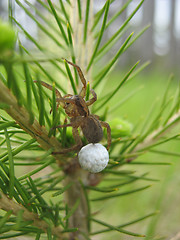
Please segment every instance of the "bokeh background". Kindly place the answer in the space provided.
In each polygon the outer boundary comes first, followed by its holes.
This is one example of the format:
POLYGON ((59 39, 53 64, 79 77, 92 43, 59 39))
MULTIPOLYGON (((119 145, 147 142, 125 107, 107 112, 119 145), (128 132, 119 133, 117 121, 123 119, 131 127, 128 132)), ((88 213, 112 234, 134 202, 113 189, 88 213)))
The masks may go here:
MULTIPOLYGON (((123 61, 118 64, 128 64, 135 59, 139 59, 144 61, 148 60, 152 60, 152 68, 157 66, 158 70, 177 71, 179 72, 180 50, 180 0, 146 0, 136 15, 132 18, 130 31, 137 31, 149 24, 151 25, 149 29, 143 35, 128 53, 124 56, 123 61)), ((25 13, 17 4, 14 4, 16 18, 29 33, 34 37, 38 37, 38 28, 35 22, 29 17, 25 13)), ((140 0, 133 0, 125 10, 106 32, 107 37, 113 33, 131 13, 140 2, 140 0)), ((0 0, 0 18, 8 20, 8 1, 4 0, 0 0)), ((109 16, 113 16, 122 5, 129 1, 125 0, 115 0, 111 5, 109 16)), ((94 12, 97 12, 104 4, 105 0, 98 0, 94 6, 94 12)), ((21 34, 21 40, 28 48, 33 47, 31 43, 21 34)), ((39 10, 43 10, 36 0, 29 0, 29 2, 39 8, 39 10)), ((29 10, 36 16, 36 14, 29 6, 29 10)), ((118 42, 115 46, 119 46, 118 42)), ((114 47, 114 51, 116 51, 116 47, 114 47)), ((112 50, 110 54, 114 54, 112 50)), ((23 0, 21 0, 22 4, 23 0)))

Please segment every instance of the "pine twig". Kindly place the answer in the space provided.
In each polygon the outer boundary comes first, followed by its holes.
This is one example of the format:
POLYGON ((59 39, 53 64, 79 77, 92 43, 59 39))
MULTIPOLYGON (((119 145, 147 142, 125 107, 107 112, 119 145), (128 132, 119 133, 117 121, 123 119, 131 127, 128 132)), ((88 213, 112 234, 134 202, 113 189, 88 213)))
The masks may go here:
POLYGON ((145 148, 150 145, 151 145, 156 142, 159 138, 166 134, 169 130, 177 124, 179 119, 180 119, 180 110, 170 118, 165 126, 160 126, 157 130, 153 131, 150 135, 145 138, 143 142, 136 147, 133 152, 135 151, 139 151, 141 149, 145 148))
MULTIPOLYGON (((132 153, 134 153, 140 151, 146 150, 149 146, 151 146, 156 143, 159 138, 163 136, 168 132, 169 132, 172 127, 174 127, 178 122, 179 124, 180 116, 180 110, 170 118, 165 126, 160 126, 159 128, 155 130, 149 135, 145 138, 143 142, 141 142, 133 149, 132 153)), ((138 155, 134 157, 126 160, 128 162, 136 159, 138 155)))
POLYGON ((72 233, 74 238, 71 239, 75 239, 84 240, 84 233, 87 237, 89 235, 88 222, 88 203, 85 195, 83 190, 83 186, 87 180, 88 175, 87 174, 84 170, 80 169, 78 170, 80 171, 72 171, 65 180, 66 181, 66 185, 70 183, 71 184, 72 184, 70 188, 65 192, 66 200, 69 209, 72 209, 73 207, 76 203, 77 199, 79 199, 79 204, 76 210, 72 216, 68 219, 69 223, 69 228, 78 228, 78 231, 72 233), (82 185, 79 179, 83 179, 82 185))
MULTIPOLYGON (((15 97, 7 87, 0 81, 0 103, 6 104, 9 106, 5 110, 20 126, 23 129, 30 135, 37 140, 41 147, 45 150, 53 149, 54 153, 60 151, 61 147, 61 145, 58 140, 54 137, 49 137, 47 132, 44 126, 40 126, 40 124, 36 121, 38 120, 34 120, 33 124, 30 123, 30 115, 27 110, 23 107, 18 105, 18 103, 15 97)), ((58 154, 54 155, 53 155, 56 159, 59 166, 62 166, 66 163, 63 160, 62 156, 58 154)))
MULTIPOLYGON (((8 212, 9 211, 11 210, 13 214, 17 216, 19 212, 23 210, 23 212, 22 217, 24 221, 33 221, 33 223, 32 224, 43 231, 43 232, 47 232, 48 228, 49 228, 49 224, 44 221, 40 219, 38 215, 34 213, 27 210, 26 208, 10 199, 4 194, 1 191, 0 194, 0 209, 1 209, 8 212)), ((61 240, 65 239, 65 235, 66 234, 62 233, 62 229, 59 227, 52 227, 52 229, 51 230, 53 235, 57 236, 59 240, 61 240)))

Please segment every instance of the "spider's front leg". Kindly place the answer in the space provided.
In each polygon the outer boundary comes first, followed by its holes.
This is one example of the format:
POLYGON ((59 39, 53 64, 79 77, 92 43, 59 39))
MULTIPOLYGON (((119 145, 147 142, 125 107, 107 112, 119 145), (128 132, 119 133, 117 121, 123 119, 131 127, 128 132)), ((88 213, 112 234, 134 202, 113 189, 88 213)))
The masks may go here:
MULTIPOLYGON (((53 90, 53 86, 52 86, 47 83, 43 81, 39 81, 42 86, 43 86, 52 91, 53 90)), ((60 99, 64 99, 63 98, 60 92, 55 88, 55 90, 56 98, 60 99)), ((62 107, 66 106, 65 105, 62 100, 60 104, 60 102, 61 101, 59 101, 56 107, 57 110, 59 106, 61 104, 62 107)), ((52 112, 52 108, 50 111, 50 115, 52 112)), ((36 84, 38 81, 34 81, 36 84)))
MULTIPOLYGON (((47 83, 43 81, 39 81, 42 86, 43 86, 52 91, 53 89, 53 87, 47 83)), ((56 97, 58 98, 62 98, 62 96, 60 92, 55 88, 56 97)), ((36 84, 38 81, 34 81, 36 84)))
POLYGON ((100 122, 101 126, 106 128, 107 130, 107 150, 109 150, 111 143, 111 129, 108 123, 101 121, 100 122))
POLYGON ((72 123, 68 124, 65 124, 56 126, 55 128, 69 127, 70 125, 72 128, 72 130, 73 136, 75 140, 76 144, 73 146, 69 148, 62 149, 62 151, 54 152, 52 153, 55 154, 62 154, 77 150, 81 148, 82 146, 82 142, 80 137, 79 134, 78 130, 79 124, 76 124, 76 126, 72 123))
POLYGON ((75 67, 77 71, 83 85, 81 92, 80 91, 79 95, 84 98, 86 94, 86 86, 87 88, 86 84, 86 80, 82 71, 80 67, 77 65, 65 59, 64 59, 67 63, 75 67))
POLYGON ((86 100, 86 105, 89 106, 93 104, 97 99, 97 96, 94 90, 92 89, 90 90, 93 96, 93 98, 92 98, 87 101, 86 100))

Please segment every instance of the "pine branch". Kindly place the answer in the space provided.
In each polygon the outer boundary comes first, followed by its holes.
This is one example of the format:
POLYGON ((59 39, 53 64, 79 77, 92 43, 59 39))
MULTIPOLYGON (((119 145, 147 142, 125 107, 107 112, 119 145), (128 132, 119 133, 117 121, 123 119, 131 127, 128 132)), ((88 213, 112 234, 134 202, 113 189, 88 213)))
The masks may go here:
MULTIPOLYGON (((7 80, 0 74, 1 79, 0 86, 0 107, 8 113, 15 121, 7 121, 3 119, 0 127, 0 145, 3 149, 0 164, 0 188, 3 192, 0 196, 0 208, 7 212, 4 217, 0 217, 0 231, 8 232, 15 229, 9 227, 6 220, 12 220, 11 211, 16 216, 12 226, 17 230, 19 222, 24 219, 23 228, 29 227, 29 231, 19 233, 36 233, 36 240, 40 239, 41 232, 45 232, 48 239, 52 239, 52 234, 60 239, 77 239, 81 240, 88 239, 91 233, 91 220, 102 225, 104 229, 97 232, 116 231, 138 237, 144 237, 144 235, 131 232, 121 228, 139 221, 143 218, 117 226, 92 218, 90 201, 103 201, 128 195, 147 189, 150 185, 127 189, 119 192, 120 188, 137 181, 157 181, 157 179, 146 177, 147 173, 140 175, 135 175, 133 170, 117 170, 116 167, 122 166, 127 159, 131 165, 136 164, 156 165, 165 163, 130 162, 157 145, 173 139, 179 135, 160 139, 173 127, 177 124, 180 118, 180 111, 174 114, 180 105, 175 102, 171 111, 162 125, 160 127, 160 118, 169 101, 163 105, 153 123, 146 132, 142 131, 140 136, 134 137, 130 134, 122 139, 113 137, 110 152, 110 160, 106 169, 101 174, 92 174, 80 168, 77 157, 70 157, 63 155, 53 155, 61 169, 54 164, 55 160, 49 156, 52 152, 58 152, 67 145, 72 143, 72 132, 70 142, 66 128, 48 132, 45 128, 46 123, 50 128, 66 121, 64 111, 60 107, 57 111, 55 86, 62 94, 71 93, 63 88, 61 81, 59 85, 53 67, 51 74, 30 52, 20 45, 21 58, 8 59, 3 63, 6 68, 7 80), (52 94, 46 93, 40 82, 42 77, 35 69, 37 88, 34 84, 31 69, 31 60, 38 66, 52 85, 52 94), (19 156, 15 155, 25 150, 38 150, 38 143, 45 150, 45 154, 37 157, 31 155, 26 160, 26 153, 19 156), (14 166, 36 166, 41 165, 16 179, 14 166), (48 166, 57 169, 45 177, 32 180, 31 176, 38 173, 48 166), (16 73, 12 66, 17 63, 23 65, 24 75, 18 69, 20 79, 16 78, 16 73), (45 104, 49 97, 52 111, 52 119, 47 112, 45 104), (26 93, 25 95, 18 81, 25 78, 26 93), (47 200, 42 194, 53 191, 51 198, 47 200), (95 186, 103 180, 108 181, 108 185, 95 186), (96 191, 100 195, 90 195, 89 191, 96 191), (34 119, 36 109, 39 115, 39 120, 34 119), (52 202, 56 196, 59 200, 57 205, 52 202), (112 156, 113 152, 118 152, 118 147, 120 155, 112 156), (18 144, 16 148, 10 148, 13 143, 18 144), (28 61, 24 53, 30 56, 28 61), (23 130, 18 130, 18 123, 23 130), (29 134, 33 139, 29 140, 29 134), (58 203, 62 201, 62 206, 58 203), (61 210, 64 214, 59 214, 61 210)), ((56 46, 58 54, 71 58, 73 63, 77 63, 83 71, 87 80, 92 79, 91 73, 93 66, 105 56, 119 39, 123 36, 130 21, 145 1, 141 1, 125 21, 105 43, 101 44, 107 27, 121 14, 132 0, 128 0, 111 18, 107 15, 114 0, 106 0, 104 6, 96 15, 94 21, 92 1, 88 0, 65 1, 59 0, 60 8, 51 0, 45 3, 41 0, 36 0, 47 13, 48 10, 48 17, 37 9, 37 5, 29 4, 28 0, 23 3, 17 0, 15 1, 21 8, 37 25, 43 34, 56 46), (52 16, 58 26, 54 26, 51 22, 52 16), (32 9, 36 11, 36 16, 32 13, 32 9)), ((104 107, 126 82, 132 79, 149 63, 145 63, 135 71, 136 64, 126 73, 124 78, 100 100, 94 111, 100 110, 104 111, 102 119, 104 118, 117 107, 131 97, 135 91, 122 100, 108 112, 108 107, 103 110, 104 107)), ((115 65, 119 58, 139 37, 147 28, 147 26, 133 38, 131 33, 112 59, 106 62, 105 66, 95 74, 93 87, 102 86, 104 79, 115 65)), ((23 26, 13 18, 13 14, 9 11, 9 16, 31 42, 35 44, 37 50, 43 53, 43 58, 57 70, 65 74, 64 70, 58 65, 55 58, 48 58, 49 50, 31 36, 23 26)), ((70 86, 75 95, 80 91, 82 84, 78 82, 79 76, 74 68, 74 79, 68 64, 64 62, 70 81, 70 86)), ((87 84, 86 100, 89 100, 91 82, 87 84)), ((149 117, 143 126, 143 130, 148 124, 149 117)), ((175 100, 179 99, 179 89, 175 100)))
POLYGON ((180 110, 170 118, 165 126, 161 126, 156 130, 144 139, 144 141, 138 145, 138 147, 134 150, 139 151, 141 148, 141 151, 145 148, 151 145, 156 142, 159 138, 163 136, 173 128, 180 122, 178 122, 180 119, 180 110))
MULTIPOLYGON (((48 227, 49 229, 49 224, 46 222, 40 219, 38 215, 34 213, 29 211, 24 207, 13 200, 8 198, 6 195, 1 192, 0 193, 0 209, 1 209, 7 212, 10 211, 16 216, 18 216, 19 212, 22 211, 23 211, 22 218, 24 221, 32 221, 32 224, 36 227, 40 229, 44 232, 47 232, 48 227)), ((51 230, 52 234, 58 237, 58 239, 62 240, 65 239, 66 235, 60 227, 52 227, 51 230)))
MULTIPOLYGON (((145 151, 152 147, 157 145, 158 144, 158 140, 162 137, 178 124, 180 119, 180 110, 170 118, 165 126, 161 126, 157 129, 155 130, 149 135, 141 142, 140 138, 131 149, 130 152, 134 153, 137 152, 145 151)), ((168 140, 168 138, 161 142, 163 143, 179 136, 179 134, 178 134, 174 136, 169 138, 168 140)), ((131 161, 135 159, 138 155, 137 156, 129 159, 126 161, 131 161)))
MULTIPOLYGON (((22 129, 34 138, 35 138, 42 148, 46 150, 53 149, 53 151, 57 152, 61 149, 61 145, 58 140, 54 137, 49 137, 47 131, 44 126, 40 126, 40 124, 36 121, 38 120, 34 120, 33 124, 30 124, 30 116, 27 110, 23 107, 19 106, 17 101, 16 99, 5 85, 0 81, 0 102, 9 106, 10 107, 6 108, 6 112, 19 124, 22 129)), ((64 163, 63 160, 62 155, 54 155, 57 161, 59 166, 65 165, 65 161, 64 163)))
POLYGON ((77 200, 79 201, 79 204, 74 213, 74 214, 69 217, 68 222, 70 228, 78 228, 78 230, 74 235, 77 239, 81 240, 85 239, 84 235, 89 235, 89 230, 88 225, 89 225, 88 221, 89 205, 87 197, 88 196, 84 194, 84 190, 83 185, 87 183, 88 173, 81 169, 77 170, 79 171, 74 171, 74 168, 73 170, 66 179, 66 185, 70 183, 73 185, 65 192, 66 201, 68 205, 69 209, 73 209, 74 205, 75 205, 77 200), (79 179, 84 179, 82 180, 86 182, 81 183, 79 179))

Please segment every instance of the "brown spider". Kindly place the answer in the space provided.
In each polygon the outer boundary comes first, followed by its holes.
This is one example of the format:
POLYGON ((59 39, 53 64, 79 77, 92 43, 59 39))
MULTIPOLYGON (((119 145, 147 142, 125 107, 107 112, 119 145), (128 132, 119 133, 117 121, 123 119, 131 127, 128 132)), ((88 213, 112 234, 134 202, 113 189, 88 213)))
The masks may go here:
MULTIPOLYGON (((98 143, 103 137, 103 132, 102 127, 107 128, 107 143, 108 141, 107 149, 109 149, 111 142, 111 130, 109 124, 105 122, 99 120, 99 116, 90 114, 88 107, 94 103, 97 99, 96 94, 93 89, 90 90, 93 96, 90 100, 86 101, 83 99, 86 95, 86 81, 82 72, 82 71, 78 65, 72 63, 67 60, 64 60, 69 64, 76 68, 80 78, 83 85, 82 89, 78 95, 74 95, 68 94, 62 97, 60 92, 55 88, 57 107, 60 105, 65 109, 66 114, 70 117, 70 124, 59 125, 54 128, 70 127, 71 125, 72 129, 73 136, 77 144, 67 149, 64 149, 60 152, 54 152, 54 154, 58 154, 65 153, 75 150, 79 149, 82 145, 81 139, 79 135, 78 128, 80 127, 85 137, 89 143, 98 143)), ((45 87, 51 90, 53 89, 52 86, 42 81, 40 83, 45 87)))

